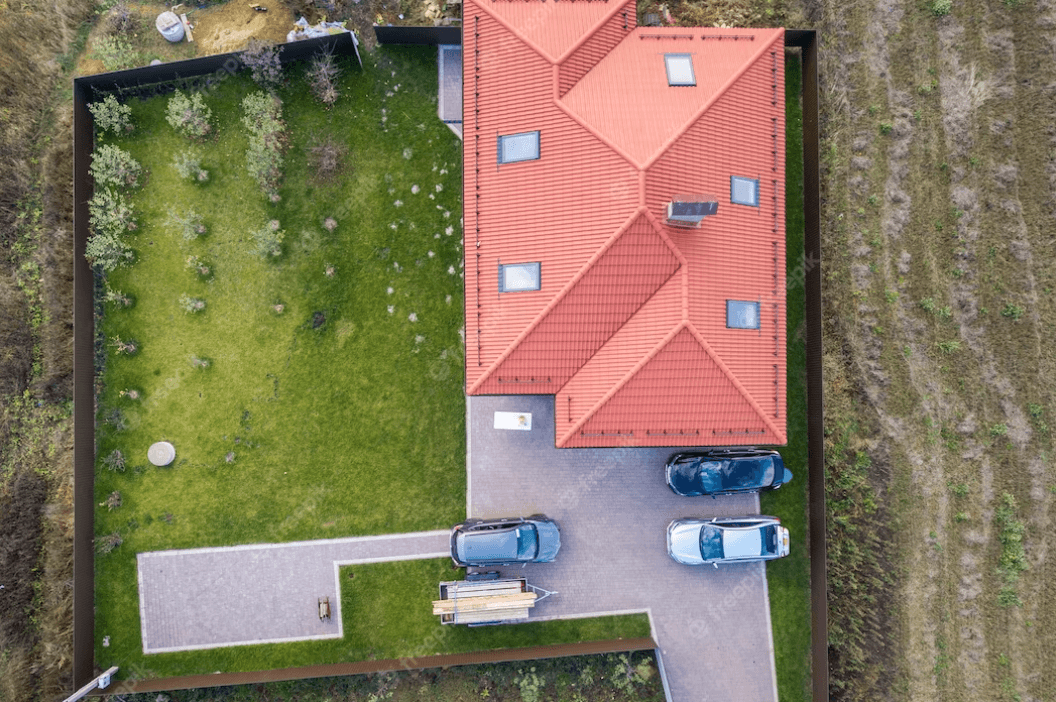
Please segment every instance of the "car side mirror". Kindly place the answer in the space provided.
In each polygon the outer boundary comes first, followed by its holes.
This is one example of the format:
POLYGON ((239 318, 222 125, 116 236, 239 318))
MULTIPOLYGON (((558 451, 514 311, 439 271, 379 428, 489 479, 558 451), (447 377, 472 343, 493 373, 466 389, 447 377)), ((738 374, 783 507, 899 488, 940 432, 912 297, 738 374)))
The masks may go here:
POLYGON ((715 569, 718 569, 719 566, 717 562, 713 562, 713 565, 715 569))

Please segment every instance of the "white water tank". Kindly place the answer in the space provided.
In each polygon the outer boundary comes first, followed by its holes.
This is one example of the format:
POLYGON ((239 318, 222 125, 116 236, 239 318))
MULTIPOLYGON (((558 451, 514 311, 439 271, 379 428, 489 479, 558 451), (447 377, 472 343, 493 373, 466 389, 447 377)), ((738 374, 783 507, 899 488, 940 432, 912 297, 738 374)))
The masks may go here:
POLYGON ((156 26, 158 30, 169 42, 176 43, 184 40, 184 28, 181 20, 176 14, 170 11, 166 11, 158 15, 156 22, 156 26))

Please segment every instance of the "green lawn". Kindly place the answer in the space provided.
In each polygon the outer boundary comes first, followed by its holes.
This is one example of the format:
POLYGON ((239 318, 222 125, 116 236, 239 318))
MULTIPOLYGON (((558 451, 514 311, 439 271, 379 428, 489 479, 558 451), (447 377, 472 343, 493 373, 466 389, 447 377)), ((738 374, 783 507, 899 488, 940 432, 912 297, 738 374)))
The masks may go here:
POLYGON ((388 659, 621 638, 648 637, 651 632, 646 614, 615 617, 537 622, 515 625, 472 628, 440 624, 438 616, 432 615, 431 601, 438 598, 438 582, 462 579, 464 570, 452 570, 450 559, 434 559, 341 567, 341 587, 343 639, 235 647, 137 657, 134 666, 151 677, 164 677, 194 673, 249 671, 349 661, 388 659))
POLYGON ((800 100, 801 79, 799 58, 789 56, 786 65, 786 238, 788 291, 787 296, 788 430, 789 444, 780 450, 786 463, 795 472, 795 479, 781 490, 764 493, 761 498, 762 513, 779 516, 783 525, 789 528, 792 546, 790 556, 767 564, 767 573, 775 652, 779 698, 785 702, 811 699, 810 664, 810 589, 808 545, 806 540, 807 512, 807 454, 805 314, 805 293, 802 264, 804 226, 803 199, 802 118, 800 100))
MULTIPOLYGON (((312 101, 298 67, 287 68, 288 83, 280 90, 290 139, 280 202, 271 204, 246 171, 247 134, 241 123, 241 100, 258 89, 247 77, 232 77, 204 95, 216 124, 215 138, 197 145, 176 134, 164 119, 168 96, 131 101, 135 133, 105 140, 127 149, 150 174, 133 196, 140 226, 131 240, 137 261, 110 274, 108 287, 135 299, 130 309, 108 301, 99 324, 106 338, 136 339, 141 349, 133 356, 118 355, 108 345, 99 391, 96 502, 120 491, 121 507, 96 509, 96 535, 121 534, 123 544, 96 559, 96 655, 99 665, 117 664, 138 677, 246 670, 412 655, 439 625, 428 609, 439 579, 451 579, 451 568, 435 562, 392 564, 357 569, 358 583, 401 583, 408 597, 387 602, 385 628, 355 605, 358 588, 344 588, 347 640, 252 646, 153 656, 142 655, 135 556, 137 552, 258 542, 276 542, 447 528, 465 516, 465 408, 463 391, 461 241, 461 142, 437 117, 435 48, 383 48, 364 56, 364 68, 342 61, 341 98, 331 111, 312 101), (346 169, 334 182, 315 186, 307 149, 327 136, 347 146, 346 169), (287 233, 281 256, 266 260, 252 253, 249 233, 275 219, 287 233), (208 234, 189 242, 165 223, 168 213, 190 208, 203 216, 208 234), (180 180, 171 162, 182 149, 198 150, 210 179, 202 184, 180 180), (147 447, 162 438, 176 445, 174 465, 155 469, 146 460, 147 447), (108 471, 102 460, 117 448, 128 460, 124 472, 108 471), (206 300, 205 310, 188 314, 178 304, 181 294, 206 300), (184 264, 193 255, 210 267, 212 276, 203 281, 184 264), (209 368, 194 367, 192 357, 209 360, 209 368), (328 216, 338 221, 332 233, 323 226, 328 216), (425 600, 420 612, 406 603, 425 600)), ((649 634, 643 617, 454 632, 437 650, 460 651, 649 634)))

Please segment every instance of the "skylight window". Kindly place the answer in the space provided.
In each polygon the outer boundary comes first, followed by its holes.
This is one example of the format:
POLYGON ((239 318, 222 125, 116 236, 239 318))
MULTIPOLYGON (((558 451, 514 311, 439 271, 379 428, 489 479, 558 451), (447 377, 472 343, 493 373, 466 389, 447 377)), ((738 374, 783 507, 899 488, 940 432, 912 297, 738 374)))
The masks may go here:
POLYGON ((670 86, 696 86, 691 54, 665 54, 665 62, 668 81, 670 86))
POLYGON ((504 136, 500 136, 498 140, 498 160, 499 164, 540 159, 540 131, 535 131, 504 136))
POLYGON ((511 292, 540 290, 541 284, 541 265, 538 261, 531 263, 509 264, 499 266, 499 292, 511 292))
POLYGON ((758 302, 727 300, 726 307, 727 327, 738 329, 760 329, 760 311, 758 302))
POLYGON ((731 203, 759 207, 759 183, 758 179, 744 178, 746 177, 731 176, 731 203))

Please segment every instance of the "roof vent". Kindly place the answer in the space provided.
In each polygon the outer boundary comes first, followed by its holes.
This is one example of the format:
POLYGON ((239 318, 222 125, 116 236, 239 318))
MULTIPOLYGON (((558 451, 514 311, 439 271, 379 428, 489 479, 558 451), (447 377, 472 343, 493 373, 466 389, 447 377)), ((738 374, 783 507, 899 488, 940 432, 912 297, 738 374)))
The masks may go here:
POLYGON ((704 217, 717 214, 718 202, 716 196, 706 195, 692 195, 688 196, 675 196, 667 205, 667 225, 689 228, 699 228, 700 224, 704 217))

